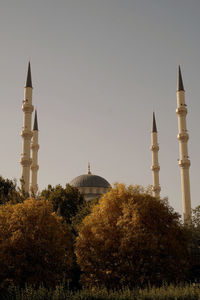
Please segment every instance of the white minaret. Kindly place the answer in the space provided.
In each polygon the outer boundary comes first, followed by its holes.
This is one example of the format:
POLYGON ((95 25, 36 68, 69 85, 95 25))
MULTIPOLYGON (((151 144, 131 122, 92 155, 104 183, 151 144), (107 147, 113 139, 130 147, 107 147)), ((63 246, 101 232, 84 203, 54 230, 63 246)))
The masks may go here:
POLYGON ((190 223, 191 219, 191 206, 190 185, 189 172, 190 162, 188 154, 188 147, 187 143, 188 143, 189 136, 187 132, 186 120, 187 110, 185 102, 185 93, 182 78, 180 66, 179 65, 178 74, 177 97, 177 106, 176 113, 178 117, 178 132, 179 132, 177 137, 179 142, 179 154, 180 156, 179 163, 181 174, 182 199, 183 213, 184 222, 186 223, 190 223))
POLYGON ((160 197, 160 193, 161 189, 159 183, 159 174, 160 168, 158 160, 158 155, 159 147, 157 137, 157 130, 155 116, 154 111, 153 114, 153 123, 151 135, 151 145, 150 149, 152 152, 152 164, 151 171, 152 169, 153 182, 152 189, 154 197, 160 197))
POLYGON ((22 141, 22 149, 21 160, 22 172, 21 176, 22 182, 22 188, 23 186, 25 192, 29 193, 30 172, 31 161, 30 154, 30 146, 32 135, 31 125, 32 123, 32 113, 34 109, 33 105, 32 104, 32 89, 31 70, 30 63, 29 61, 27 76, 26 84, 24 90, 24 98, 22 108, 23 113, 24 111, 24 116, 22 132, 21 131, 22 141))
POLYGON ((39 148, 38 139, 38 125, 37 116, 37 112, 35 109, 35 114, 33 130, 33 136, 31 145, 32 155, 31 173, 31 180, 30 191, 31 191, 35 194, 36 194, 38 190, 37 179, 37 175, 39 167, 38 162, 38 152, 39 148))

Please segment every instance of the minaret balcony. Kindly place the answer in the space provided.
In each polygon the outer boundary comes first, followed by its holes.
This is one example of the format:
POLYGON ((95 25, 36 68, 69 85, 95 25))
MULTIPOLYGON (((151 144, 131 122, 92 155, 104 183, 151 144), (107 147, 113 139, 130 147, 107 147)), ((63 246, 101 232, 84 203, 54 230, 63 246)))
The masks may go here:
POLYGON ((152 151, 156 151, 155 152, 159 151, 159 145, 157 144, 153 145, 150 147, 151 152, 152 151))
POLYGON ((39 144, 31 144, 31 149, 37 151, 39 150, 39 144))
POLYGON ((189 136, 187 132, 183 132, 185 133, 180 133, 177 135, 177 139, 182 142, 187 142, 189 138, 189 136))
POLYGON ((160 166, 158 165, 153 165, 152 167, 151 165, 151 170, 156 172, 160 171, 160 166))
POLYGON ((34 106, 28 103, 26 99, 23 103, 22 107, 22 111, 25 112, 32 113, 34 109, 34 106))
POLYGON ((182 115, 183 116, 187 114, 187 108, 184 106, 180 106, 182 107, 178 107, 176 110, 176 114, 178 115, 182 115))
POLYGON ((21 133, 21 135, 24 139, 25 138, 31 139, 33 135, 32 131, 27 130, 23 130, 21 133))
POLYGON ((32 163, 31 168, 31 170, 34 171, 38 171, 39 169, 39 165, 33 165, 32 163))
POLYGON ((30 167, 30 166, 32 162, 32 160, 25 157, 22 157, 20 161, 21 165, 24 167, 30 167))
POLYGON ((185 168, 189 168, 190 166, 190 160, 188 159, 182 159, 181 161, 180 159, 178 163, 180 167, 185 168))

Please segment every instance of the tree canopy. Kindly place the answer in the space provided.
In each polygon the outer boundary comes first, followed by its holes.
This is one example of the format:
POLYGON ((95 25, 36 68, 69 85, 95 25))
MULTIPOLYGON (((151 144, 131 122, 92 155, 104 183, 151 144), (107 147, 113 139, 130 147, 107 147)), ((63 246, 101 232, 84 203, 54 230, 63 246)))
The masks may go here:
POLYGON ((200 277, 200 206, 197 206, 196 208, 192 210, 192 220, 191 224, 187 225, 187 227, 189 235, 190 245, 189 243, 190 255, 190 266, 189 279, 192 281, 198 281, 199 283, 200 277))
POLYGON ((10 201, 13 203, 16 203, 21 202, 20 192, 17 189, 15 180, 5 179, 1 176, 0 177, 0 205, 3 204, 4 204, 10 201))
POLYGON ((122 286, 128 286, 132 287, 139 284, 141 285, 149 283, 154 284, 161 284, 162 281, 169 282, 184 280, 187 269, 187 259, 188 255, 187 248, 187 235, 180 221, 180 217, 169 205, 167 201, 154 198, 148 192, 136 187, 121 185, 115 185, 115 187, 102 197, 97 205, 93 207, 91 214, 86 217, 81 224, 79 234, 76 241, 76 250, 77 261, 80 266, 83 273, 82 278, 82 282, 86 285, 103 285, 109 288, 114 288, 122 286))
POLYGON ((12 281, 15 284, 23 285, 24 283, 37 284, 43 283, 46 286, 53 286, 65 277, 68 278, 72 262, 72 239, 70 231, 67 227, 67 225, 62 222, 61 218, 54 213, 52 205, 49 201, 29 199, 22 203, 14 205, 8 204, 0 206, 0 282, 12 281))
POLYGON ((79 229, 83 220, 86 216, 90 214, 93 207, 93 206, 97 204, 99 199, 97 198, 94 199, 90 201, 84 201, 79 207, 78 211, 77 211, 76 215, 73 216, 71 220, 72 230, 76 237, 78 235, 79 229))
POLYGON ((76 214, 78 211, 80 206, 83 204, 84 200, 83 196, 82 196, 77 188, 73 187, 68 184, 67 183, 64 189, 61 185, 57 185, 53 188, 50 184, 47 189, 44 189, 41 193, 41 197, 43 197, 51 202, 53 206, 54 211, 55 211, 60 215, 63 217, 66 222, 66 223, 71 224, 72 220, 72 219, 76 214))

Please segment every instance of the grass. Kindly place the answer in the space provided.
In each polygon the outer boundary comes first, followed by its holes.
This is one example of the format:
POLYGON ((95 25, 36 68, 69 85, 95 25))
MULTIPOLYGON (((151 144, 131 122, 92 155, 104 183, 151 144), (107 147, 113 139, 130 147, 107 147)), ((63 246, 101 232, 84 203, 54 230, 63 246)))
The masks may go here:
POLYGON ((164 285, 159 288, 154 287, 150 287, 143 289, 136 288, 132 290, 125 288, 121 290, 117 291, 108 291, 105 289, 83 289, 79 291, 74 292, 66 289, 62 286, 58 286, 53 290, 42 287, 36 289, 32 287, 28 286, 22 289, 14 286, 10 286, 7 291, 4 291, 4 293, 0 294, 0 300, 7 300, 52 300, 153 300, 151 299, 160 300, 196 300, 200 299, 200 285, 185 284, 187 285, 164 285))

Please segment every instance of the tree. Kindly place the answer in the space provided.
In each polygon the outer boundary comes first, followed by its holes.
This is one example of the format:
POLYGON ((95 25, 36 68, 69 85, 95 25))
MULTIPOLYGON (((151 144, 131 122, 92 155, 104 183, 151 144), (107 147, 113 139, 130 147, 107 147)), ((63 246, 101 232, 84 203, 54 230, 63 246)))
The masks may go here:
POLYGON ((0 282, 12 281, 15 284, 23 285, 26 283, 39 285, 43 283, 46 286, 53 286, 65 278, 69 278, 70 270, 72 263, 72 239, 70 231, 65 223, 64 225, 61 218, 53 212, 52 204, 48 201, 30 199, 15 205, 7 204, 0 207, 0 282))
MULTIPOLYGON (((83 196, 80 193, 78 189, 68 184, 67 183, 64 189, 60 184, 53 187, 50 184, 47 189, 43 190, 41 193, 41 198, 47 199, 52 203, 54 211, 57 213, 55 214, 62 216, 64 221, 70 226, 71 231, 73 235, 73 243, 77 232, 77 225, 79 222, 80 217, 81 219, 82 213, 80 212, 87 210, 87 204, 84 200, 83 196)), ((76 262, 76 258, 74 253, 73 260, 73 265, 71 275, 72 273, 70 287, 74 288, 75 287, 79 287, 80 269, 76 262)), ((73 245, 74 247, 74 242, 73 245)))
POLYGON ((14 202, 12 203, 17 203, 22 201, 20 194, 20 193, 17 189, 15 180, 4 179, 1 175, 0 177, 0 205, 7 203, 9 201, 14 202))
POLYGON ((194 209, 192 211, 192 223, 195 228, 200 232, 200 205, 198 206, 194 209))
POLYGON ((148 283, 160 285, 163 281, 170 282, 184 279, 187 268, 187 235, 183 227, 180 222, 180 216, 169 206, 167 201, 154 198, 147 191, 143 191, 137 187, 125 187, 125 185, 116 185, 113 189, 102 197, 97 205, 93 207, 91 214, 86 217, 81 224, 79 234, 76 241, 76 251, 77 261, 80 266, 83 273, 82 278, 82 282, 86 285, 103 285, 109 288, 114 288, 124 286, 132 287, 136 285, 144 285, 148 283))
POLYGON ((83 220, 86 216, 90 214, 93 207, 93 206, 97 204, 99 200, 100 199, 96 198, 90 201, 85 201, 80 205, 78 210, 76 214, 71 218, 71 222, 72 230, 75 236, 77 236, 78 235, 79 229, 83 220))
POLYGON ((196 208, 192 210, 192 220, 191 224, 187 225, 187 227, 189 235, 190 245, 189 243, 190 255, 190 261, 189 259, 190 264, 189 277, 188 279, 191 281, 195 281, 199 282, 200 278, 200 206, 197 206, 196 208))
POLYGON ((83 204, 84 200, 78 189, 69 185, 67 183, 64 189, 61 185, 57 185, 53 188, 50 184, 47 189, 43 190, 41 193, 41 197, 43 197, 51 202, 53 206, 54 211, 56 212, 63 217, 66 222, 66 223, 71 224, 72 218, 73 217, 75 216, 78 211, 80 206, 83 204))

